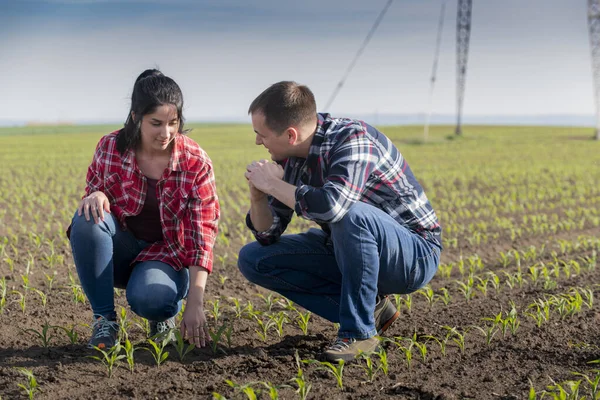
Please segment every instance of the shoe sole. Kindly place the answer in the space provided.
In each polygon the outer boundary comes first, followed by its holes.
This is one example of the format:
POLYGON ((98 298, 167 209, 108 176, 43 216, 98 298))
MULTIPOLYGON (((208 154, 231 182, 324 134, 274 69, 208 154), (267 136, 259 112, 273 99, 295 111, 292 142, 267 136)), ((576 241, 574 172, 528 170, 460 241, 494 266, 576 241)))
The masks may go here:
POLYGON ((382 335, 398 318, 400 316, 400 312, 398 311, 396 311, 392 317, 388 319, 385 323, 377 332, 378 335, 382 335))

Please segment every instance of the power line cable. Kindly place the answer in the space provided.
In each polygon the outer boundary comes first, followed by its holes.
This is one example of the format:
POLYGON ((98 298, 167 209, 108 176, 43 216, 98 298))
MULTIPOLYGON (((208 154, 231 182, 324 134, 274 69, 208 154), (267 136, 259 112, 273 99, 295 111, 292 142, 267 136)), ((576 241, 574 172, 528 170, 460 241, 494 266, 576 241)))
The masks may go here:
POLYGON ((438 23, 438 29, 436 42, 436 46, 434 52, 434 59, 432 68, 432 72, 430 80, 429 100, 428 105, 428 111, 426 117, 424 128, 424 138, 425 142, 428 138, 429 124, 432 112, 433 96, 437 73, 442 37, 445 13, 445 9, 447 0, 443 0, 442 2, 439 20, 438 23))
POLYGON ((388 1, 380 13, 371 29, 368 33, 366 37, 346 71, 334 90, 327 103, 324 110, 327 111, 329 110, 331 105, 335 99, 355 65, 357 61, 362 54, 382 20, 393 1, 394 0, 388 0, 388 1))

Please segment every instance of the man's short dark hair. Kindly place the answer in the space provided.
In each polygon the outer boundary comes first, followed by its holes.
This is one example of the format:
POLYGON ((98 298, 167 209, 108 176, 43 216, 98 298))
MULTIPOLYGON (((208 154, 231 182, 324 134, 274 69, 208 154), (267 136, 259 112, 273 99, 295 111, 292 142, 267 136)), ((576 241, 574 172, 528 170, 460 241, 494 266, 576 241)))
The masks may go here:
POLYGON ((248 111, 249 114, 260 112, 265 116, 266 124, 269 128, 279 134, 283 133, 289 126, 298 126, 316 119, 316 104, 314 96, 312 92, 307 86, 291 81, 282 81, 272 85, 261 93, 251 104, 248 111))

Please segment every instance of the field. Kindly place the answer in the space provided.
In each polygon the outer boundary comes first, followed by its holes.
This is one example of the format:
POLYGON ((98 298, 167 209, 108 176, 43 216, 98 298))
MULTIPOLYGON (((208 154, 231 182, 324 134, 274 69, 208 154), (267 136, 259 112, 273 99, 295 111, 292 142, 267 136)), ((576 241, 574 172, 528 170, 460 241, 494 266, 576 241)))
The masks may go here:
MULTIPOLYGON (((222 211, 219 235, 215 249, 215 266, 207 287, 206 310, 215 338, 212 346, 180 356, 176 348, 167 346, 168 356, 163 362, 146 338, 147 323, 128 310, 123 290, 115 293, 123 328, 135 351, 117 361, 111 372, 109 363, 86 356, 95 355, 85 347, 90 331, 91 313, 78 281, 65 231, 83 191, 86 171, 98 139, 115 127, 0 128, 0 399, 34 398, 39 399, 75 398, 230 399, 275 398, 290 399, 544 399, 600 399, 600 375, 592 361, 600 359, 600 314, 595 299, 600 290, 600 269, 596 266, 600 246, 600 143, 591 141, 592 129, 466 126, 463 138, 452 139, 450 127, 433 127, 429 143, 420 143, 420 127, 389 127, 381 129, 397 144, 430 198, 445 230, 442 264, 432 284, 416 293, 394 297, 402 315, 382 341, 384 350, 342 368, 311 362, 335 336, 335 326, 289 303, 247 282, 236 269, 238 249, 253 239, 243 221, 249 204, 243 174, 245 164, 268 155, 262 147, 254 146, 253 130, 245 125, 199 125, 189 134, 212 156, 222 211)), ((303 231, 312 225, 296 217, 288 232, 303 231)))

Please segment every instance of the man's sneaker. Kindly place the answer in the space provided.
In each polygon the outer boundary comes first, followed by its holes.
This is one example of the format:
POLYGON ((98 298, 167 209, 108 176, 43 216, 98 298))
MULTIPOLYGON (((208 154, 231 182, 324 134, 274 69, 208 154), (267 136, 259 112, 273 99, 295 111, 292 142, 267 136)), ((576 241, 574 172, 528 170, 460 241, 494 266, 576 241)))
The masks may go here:
POLYGON ((337 362, 340 360, 347 362, 354 360, 362 352, 367 353, 371 353, 377 350, 379 346, 379 341, 377 337, 373 337, 368 339, 338 338, 336 340, 333 344, 324 351, 323 356, 328 362, 337 362))
POLYGON ((375 326, 377 330, 377 335, 382 335, 392 324, 399 317, 400 313, 392 303, 389 297, 390 296, 378 297, 379 302, 376 305, 374 313, 375 321, 375 326))
POLYGON ((150 338, 157 342, 162 342, 166 340, 170 342, 175 342, 175 336, 172 330, 176 327, 175 316, 164 321, 149 321, 150 329, 150 338))
POLYGON ((119 324, 115 321, 110 320, 100 315, 95 314, 94 317, 95 319, 92 325, 92 336, 88 344, 89 348, 97 347, 101 350, 107 351, 115 345, 117 341, 119 330, 119 324))

